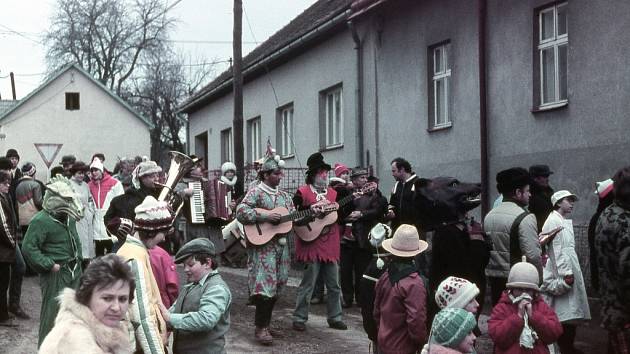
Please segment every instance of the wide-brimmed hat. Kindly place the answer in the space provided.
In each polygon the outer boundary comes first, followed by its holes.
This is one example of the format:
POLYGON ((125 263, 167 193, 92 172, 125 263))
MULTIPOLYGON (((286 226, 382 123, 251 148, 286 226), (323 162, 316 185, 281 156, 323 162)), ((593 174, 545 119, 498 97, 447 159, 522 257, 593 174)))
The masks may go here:
POLYGON ((396 230, 392 239, 383 240, 382 247, 393 255, 401 257, 412 257, 424 251, 428 248, 428 243, 420 239, 418 231, 414 225, 402 224, 396 230))
POLYGON ((529 167, 529 173, 531 177, 537 177, 542 176, 547 177, 554 173, 555 172, 551 171, 548 165, 533 165, 529 167))
POLYGON ((555 192, 551 197, 551 202, 554 206, 560 201, 564 198, 571 197, 576 201, 579 199, 576 195, 572 193, 567 190, 562 190, 555 192))
POLYGON ((352 169, 351 178, 355 178, 364 175, 368 175, 369 173, 367 169, 365 168, 360 167, 356 167, 352 169))
POLYGON ((539 273, 536 267, 532 264, 527 262, 525 256, 522 256, 522 261, 515 264, 511 267, 506 284, 506 288, 521 288, 530 289, 534 290, 539 291, 539 273))
POLYGON ((322 169, 329 171, 331 170, 331 166, 328 164, 324 162, 324 159, 322 154, 318 152, 314 153, 315 154, 310 155, 308 159, 307 160, 307 164, 308 168, 306 172, 306 174, 312 174, 322 169))

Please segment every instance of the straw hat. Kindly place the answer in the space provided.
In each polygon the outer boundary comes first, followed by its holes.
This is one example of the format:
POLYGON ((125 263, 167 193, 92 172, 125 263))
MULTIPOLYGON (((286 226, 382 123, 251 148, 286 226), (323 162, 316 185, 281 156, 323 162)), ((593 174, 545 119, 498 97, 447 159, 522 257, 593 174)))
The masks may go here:
POLYGON ((382 247, 393 255, 401 257, 412 257, 424 251, 428 248, 428 243, 422 240, 420 240, 418 231, 414 225, 402 224, 396 230, 392 239, 388 239, 383 241, 382 247))

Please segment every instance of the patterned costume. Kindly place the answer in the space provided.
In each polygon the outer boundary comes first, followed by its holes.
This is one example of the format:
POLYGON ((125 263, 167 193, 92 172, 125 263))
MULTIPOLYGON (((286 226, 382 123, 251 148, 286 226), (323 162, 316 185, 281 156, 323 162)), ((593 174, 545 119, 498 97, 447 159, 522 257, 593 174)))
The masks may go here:
POLYGON ((59 309, 59 304, 56 298, 65 287, 75 288, 82 273, 81 264, 81 243, 76 230, 76 221, 82 217, 82 205, 74 192, 68 179, 59 175, 51 179, 44 196, 43 209, 35 215, 30 224, 23 243, 23 253, 30 266, 40 274, 40 280, 42 295, 38 346, 43 340, 54 325, 54 321, 59 309), (52 271, 55 265, 60 265, 59 271, 52 271))

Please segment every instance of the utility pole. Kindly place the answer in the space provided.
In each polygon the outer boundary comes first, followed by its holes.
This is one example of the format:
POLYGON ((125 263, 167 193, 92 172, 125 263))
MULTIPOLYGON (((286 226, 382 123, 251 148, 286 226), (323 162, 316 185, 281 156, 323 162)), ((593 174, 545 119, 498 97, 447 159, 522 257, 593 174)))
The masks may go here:
POLYGON ((15 86, 14 73, 12 72, 10 72, 10 77, 12 89, 12 95, 14 102, 16 99, 16 93, 15 86))
POLYGON ((237 193, 242 195, 244 186, 244 169, 245 165, 244 160, 243 118, 243 93, 242 62, 242 0, 234 0, 233 50, 233 64, 232 68, 233 74, 234 118, 233 116, 234 144, 234 162, 237 167, 237 174, 239 183, 236 184, 237 193))

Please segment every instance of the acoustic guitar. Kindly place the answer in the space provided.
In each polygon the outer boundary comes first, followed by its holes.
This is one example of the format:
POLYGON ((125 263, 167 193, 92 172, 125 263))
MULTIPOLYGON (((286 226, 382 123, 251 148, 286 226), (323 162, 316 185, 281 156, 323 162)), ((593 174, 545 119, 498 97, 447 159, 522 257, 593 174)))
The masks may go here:
MULTIPOLYGON (((333 213, 325 210, 323 217, 317 217, 312 221, 304 225, 294 225, 294 231, 297 237, 306 242, 312 242, 320 236, 325 228, 335 223, 338 217, 338 213, 333 213)), ((357 197, 361 195, 370 193, 377 189, 377 184, 373 182, 368 182, 358 191, 346 196, 336 203, 332 203, 330 204, 336 206, 335 210, 336 210, 352 201, 357 197)))

